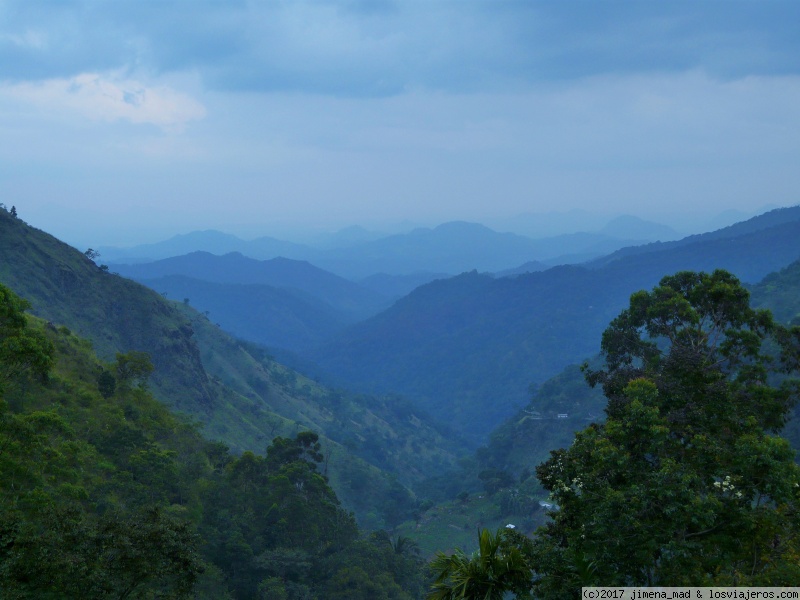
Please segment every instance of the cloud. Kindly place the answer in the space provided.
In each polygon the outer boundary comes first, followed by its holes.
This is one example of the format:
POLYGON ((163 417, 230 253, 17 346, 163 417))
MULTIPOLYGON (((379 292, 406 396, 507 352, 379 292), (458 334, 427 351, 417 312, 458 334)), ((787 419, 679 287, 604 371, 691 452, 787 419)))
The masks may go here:
POLYGON ((0 85, 0 95, 34 105, 46 112, 59 114, 63 113, 76 114, 88 119, 110 122, 125 121, 135 124, 151 124, 168 131, 181 131, 189 121, 201 119, 207 114, 202 104, 189 97, 166 86, 147 86, 135 80, 122 78, 112 74, 84 73, 69 78, 49 79, 41 82, 8 84, 0 85))
POLYGON ((800 73, 800 40, 794 25, 800 18, 800 4, 794 0, 724 3, 720 2, 674 3, 609 0, 605 2, 572 2, 493 0, 461 0, 457 2, 423 2, 411 0, 257 2, 241 0, 227 2, 164 0, 158 2, 67 0, 47 4, 22 0, 7 0, 0 36, 0 52, 10 58, 0 66, 0 79, 17 80, 72 77, 81 73, 133 69, 159 74, 196 71, 209 88, 227 91, 291 91, 324 95, 372 97, 394 95, 417 89, 463 92, 508 89, 609 74, 689 71, 699 69, 720 78, 800 73))
POLYGON ((22 33, 5 33, 0 36, 0 44, 9 44, 16 47, 33 49, 38 50, 42 50, 46 48, 47 44, 47 37, 43 32, 29 29, 22 33))

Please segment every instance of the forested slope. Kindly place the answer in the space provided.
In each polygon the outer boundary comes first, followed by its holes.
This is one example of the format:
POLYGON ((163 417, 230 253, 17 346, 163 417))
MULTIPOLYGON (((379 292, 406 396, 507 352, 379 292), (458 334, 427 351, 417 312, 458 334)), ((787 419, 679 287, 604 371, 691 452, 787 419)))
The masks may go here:
POLYGON ((130 265, 120 264, 112 266, 114 270, 127 277, 140 281, 180 275, 193 279, 219 284, 260 285, 303 293, 307 297, 323 302, 342 315, 343 320, 350 322, 372 315, 389 304, 388 298, 363 286, 316 267, 307 262, 280 257, 267 260, 252 259, 237 252, 220 256, 200 251, 157 261, 130 265))
POLYGON ((25 305, 4 286, 0 286, 0 541, 0 588, 3 599, 167 598, 240 599, 260 597, 391 598, 418 599, 421 591, 420 561, 407 544, 403 553, 384 533, 362 538, 351 514, 344 510, 320 471, 323 458, 316 434, 304 431, 290 438, 277 437, 262 456, 248 452, 236 457, 222 444, 203 439, 195 426, 173 415, 147 391, 146 369, 130 371, 123 355, 113 363, 98 361, 86 339, 21 313, 25 305))
MULTIPOLYGON (((546 459, 551 450, 569 445, 572 435, 592 421, 599 422, 605 418, 604 408, 607 401, 600 388, 590 388, 578 365, 571 365, 533 390, 529 404, 490 433, 488 445, 478 453, 480 467, 507 470, 516 475, 546 459), (558 419, 559 414, 567 414, 567 418, 558 419)), ((795 261, 786 268, 768 275, 750 288, 752 308, 769 308, 777 321, 785 325, 796 324, 800 314, 800 261, 795 261)), ((783 434, 800 452, 800 410, 796 406, 783 434)), ((593 369, 601 368, 600 358, 594 358, 591 362, 593 369)))
POLYGON ((343 501, 368 525, 381 527, 413 510, 415 498, 404 486, 456 462, 458 440, 431 426, 423 414, 386 398, 358 397, 328 391, 283 367, 269 357, 229 337, 188 306, 165 299, 144 286, 102 270, 80 252, 0 210, 0 281, 30 301, 33 313, 90 339, 101 358, 112 361, 117 352, 143 351, 149 353, 155 368, 150 382, 155 395, 166 404, 199 420, 208 436, 224 441, 236 451, 262 451, 274 436, 290 436, 309 428, 322 434, 329 460, 329 475, 343 501), (403 413, 398 418, 390 417, 395 409, 403 413))
POLYGON ((800 209, 782 209, 733 227, 725 234, 663 245, 663 249, 620 257, 599 268, 564 266, 511 278, 496 279, 475 273, 431 283, 416 290, 383 313, 352 327, 325 346, 305 354, 333 374, 369 390, 392 390, 411 396, 436 417, 451 419, 454 426, 478 441, 526 402, 528 385, 541 383, 568 365, 598 353, 600 335, 609 321, 623 308, 632 292, 654 286, 663 274, 686 270, 726 269, 747 282, 754 282, 800 257, 800 209))

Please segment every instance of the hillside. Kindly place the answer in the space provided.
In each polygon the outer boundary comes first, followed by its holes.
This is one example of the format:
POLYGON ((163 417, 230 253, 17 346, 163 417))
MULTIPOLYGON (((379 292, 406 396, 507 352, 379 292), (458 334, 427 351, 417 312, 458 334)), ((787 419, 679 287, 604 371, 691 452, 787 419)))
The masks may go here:
POLYGON ((115 364, 97 360, 88 341, 36 318, 25 318, 20 301, 0 284, 0 341, 0 526, 3 534, 0 546, 0 587, 2 598, 164 598, 210 600, 241 600, 258 597, 287 598, 287 588, 300 597, 347 597, 356 585, 371 591, 372 597, 418 598, 422 590, 421 561, 414 552, 397 553, 387 535, 361 536, 351 514, 343 509, 322 472, 324 457, 316 435, 306 431, 292 437, 276 438, 263 455, 248 452, 236 457, 222 444, 204 439, 193 425, 172 414, 147 391, 146 377, 131 378, 119 359, 115 364), (375 581, 353 580, 351 569, 364 567, 375 581), (30 361, 33 348, 38 360, 30 361))
POLYGON ((200 312, 205 314, 227 332, 241 339, 269 346, 298 350, 321 344, 353 321, 329 305, 308 294, 294 290, 256 284, 229 284, 213 283, 180 275, 173 275, 150 279, 138 279, 140 283, 163 295, 190 304, 200 312))
POLYGON ((217 284, 260 285, 296 292, 303 292, 306 297, 314 299, 329 306, 341 314, 342 320, 351 322, 368 317, 387 307, 390 302, 388 298, 367 288, 314 266, 308 262, 280 257, 267 260, 259 260, 247 257, 238 252, 221 255, 198 251, 153 262, 131 265, 115 264, 113 270, 126 277, 139 281, 153 280, 176 275, 217 284))
POLYGON ((202 423, 208 436, 224 441, 236 451, 262 451, 272 438, 312 428, 326 436, 322 443, 341 460, 331 462, 329 476, 344 504, 373 526, 382 526, 398 512, 413 508, 413 496, 394 479, 409 484, 456 461, 457 440, 432 427, 419 410, 411 411, 387 399, 364 398, 357 401, 347 394, 330 392, 275 363, 222 332, 190 307, 167 299, 137 283, 106 272, 76 250, 0 210, 0 281, 31 302, 33 313, 89 339, 103 360, 112 360, 117 352, 142 351, 150 353, 155 369, 150 382, 157 398, 202 423), (374 405, 384 411, 403 410, 405 418, 385 419, 371 409, 374 405), (353 422, 353 430, 345 430, 333 415, 333 399, 339 402, 335 412, 353 422), (354 455, 369 457, 394 473, 392 477, 354 455), (294 405, 293 411, 280 415, 272 407, 294 405), (402 441, 393 445, 384 443, 387 438, 402 441), (235 388, 222 382, 239 382, 235 388))
POLYGON ((525 402, 528 385, 537 379, 537 373, 554 373, 578 356, 590 355, 596 351, 598 335, 614 315, 614 308, 626 300, 628 292, 621 286, 609 286, 601 275, 581 268, 567 266, 507 279, 494 279, 489 276, 471 273, 423 286, 385 312, 350 329, 333 343, 308 355, 340 378, 350 378, 371 391, 394 389, 419 401, 434 417, 450 420, 456 428, 467 433, 477 446, 485 434, 525 402))
POLYGON ((637 255, 662 252, 713 240, 728 240, 751 234, 755 234, 766 229, 794 223, 800 218, 800 206, 775 209, 746 220, 709 232, 688 236, 679 240, 664 242, 656 242, 648 244, 623 248, 606 256, 591 261, 588 266, 600 268, 622 258, 637 255))
POLYGON ((262 261, 246 257, 237 252, 219 256, 206 252, 193 253, 146 263, 112 266, 115 272, 135 280, 168 297, 189 302, 201 312, 206 313, 225 330, 240 338, 261 344, 295 351, 321 344, 345 326, 371 316, 390 305, 389 298, 370 289, 318 268, 307 262, 281 258, 262 261))
POLYGON ((757 284, 750 287, 753 306, 759 308, 767 308, 772 311, 776 319, 786 324, 799 324, 800 314, 800 259, 780 271, 770 274, 757 284))
MULTIPOLYGON (((422 550, 432 552, 438 548, 431 538, 431 531, 436 531, 438 546, 474 545, 462 523, 470 523, 474 529, 476 520, 483 519, 484 526, 495 527, 502 523, 513 522, 527 532, 536 521, 538 501, 547 501, 547 491, 530 484, 530 475, 537 466, 549 458, 552 450, 571 447, 576 432, 583 430, 590 424, 604 421, 607 401, 600 388, 590 388, 579 365, 571 365, 532 390, 529 403, 492 431, 486 445, 478 449, 471 460, 462 460, 462 471, 454 477, 432 479, 423 487, 437 502, 421 515, 426 528, 418 532, 411 523, 404 524, 399 530, 419 540, 422 550), (502 489, 492 494, 485 491, 483 485, 489 475, 495 480, 502 481, 502 489), (520 499, 532 500, 533 511, 517 513, 520 499), (516 502, 508 502, 509 493, 516 498, 516 502)), ((800 324, 800 260, 779 271, 769 274, 758 283, 750 286, 752 308, 770 309, 778 322, 800 324)), ((800 455, 800 406, 794 406, 790 419, 781 433, 800 455)), ((599 356, 590 361, 591 368, 597 370, 603 365, 599 356)))
POLYGON ((619 257, 605 265, 559 267, 514 278, 495 279, 474 273, 422 286, 384 312, 345 331, 328 344, 305 355, 329 371, 370 391, 393 390, 412 397, 436 417, 450 419, 454 427, 480 442, 497 425, 525 403, 527 386, 540 383, 572 364, 598 352, 600 335, 609 321, 626 305, 631 292, 652 287, 664 274, 684 270, 727 269, 745 281, 754 282, 800 257, 800 209, 781 209, 733 226, 722 233, 702 236, 661 249, 619 257))
MULTIPOLYGON (((599 388, 594 389, 589 386, 577 365, 570 365, 554 377, 546 381, 534 391, 528 405, 493 431, 487 447, 480 452, 481 466, 508 470, 516 474, 546 459, 550 450, 570 445, 572 433, 585 427, 588 422, 603 419, 606 400, 599 388), (556 414, 568 414, 568 419, 558 419, 556 414)), ((778 322, 788 325, 800 318, 800 260, 777 272, 770 273, 759 282, 750 286, 751 306, 770 310, 778 322)), ((783 434, 800 452, 800 407, 795 407, 794 415, 783 434)), ((596 358, 592 368, 600 367, 596 358)))

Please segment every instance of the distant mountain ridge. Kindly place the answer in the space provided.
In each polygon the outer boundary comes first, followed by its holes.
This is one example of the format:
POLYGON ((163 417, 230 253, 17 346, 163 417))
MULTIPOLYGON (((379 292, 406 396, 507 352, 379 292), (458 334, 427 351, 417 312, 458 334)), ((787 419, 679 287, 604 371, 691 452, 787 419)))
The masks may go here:
POLYGON ((654 286, 663 276, 681 270, 728 269, 746 282, 754 282, 800 257, 800 208, 777 210, 717 232, 614 254, 614 258, 584 266, 560 267, 510 278, 495 279, 474 273, 424 285, 386 311, 343 332, 326 345, 304 355, 350 383, 372 390, 391 389, 414 397, 435 416, 448 419, 460 430, 479 439, 525 402, 528 384, 537 384, 559 372, 566 365, 597 354, 601 332, 625 305, 631 293, 654 286))
POLYGON ((447 222, 433 228, 418 228, 408 233, 378 237, 358 228, 349 229, 322 241, 322 247, 291 243, 268 237, 245 241, 231 235, 213 231, 198 232, 177 236, 163 242, 125 249, 104 247, 99 249, 104 262, 117 264, 150 262, 200 251, 221 254, 237 252, 254 259, 265 260, 279 257, 310 262, 316 266, 354 281, 378 274, 405 276, 423 273, 442 273, 454 275, 473 270, 492 272, 513 269, 532 261, 545 261, 551 264, 582 262, 652 238, 647 236, 660 226, 631 217, 620 222, 607 224, 609 232, 580 232, 535 239, 512 233, 501 233, 479 224, 461 221, 447 222), (621 236, 626 229, 644 237, 621 236))
POLYGON ((184 301, 206 315, 212 321, 237 338, 267 346, 280 347, 295 351, 321 344, 354 320, 342 317, 342 313, 311 295, 297 290, 254 284, 220 284, 179 275, 173 275, 152 279, 142 279, 138 281, 169 298, 184 301))
POLYGON ((114 270, 124 276, 143 281, 176 275, 217 284, 251 285, 256 284, 304 292, 340 312, 343 321, 353 321, 370 316, 389 305, 390 299, 372 290, 317 267, 308 262, 280 257, 267 260, 257 260, 235 252, 218 255, 202 251, 192 253, 151 262, 128 265, 114 265, 114 270))
POLYGON ((623 248, 606 256, 590 261, 589 266, 600 267, 607 265, 618 259, 629 256, 662 251, 706 241, 729 239, 750 233, 754 233, 771 227, 792 223, 800 219, 800 206, 794 206, 775 209, 747 220, 730 225, 717 230, 701 234, 690 235, 681 239, 667 242, 655 242, 643 245, 623 248))
POLYGON ((621 239, 636 239, 658 241, 670 241, 683 237, 671 227, 651 221, 646 220, 630 215, 622 215, 613 219, 597 232, 621 239))
POLYGON ((134 263, 147 262, 203 251, 218 255, 239 252, 250 257, 264 259, 282 256, 304 259, 315 256, 315 250, 306 246, 266 236, 249 241, 242 240, 236 236, 215 230, 193 231, 187 234, 180 234, 161 242, 140 245, 129 248, 121 248, 104 246, 97 248, 106 263, 134 263))

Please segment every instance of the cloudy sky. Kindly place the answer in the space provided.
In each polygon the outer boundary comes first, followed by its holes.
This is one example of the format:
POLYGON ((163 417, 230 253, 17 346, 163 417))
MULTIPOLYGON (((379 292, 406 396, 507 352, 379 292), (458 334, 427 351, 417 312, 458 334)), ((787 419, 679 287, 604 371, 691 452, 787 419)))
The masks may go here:
POLYGON ((641 1, 368 0, 307 2, 239 0, 0 0, 0 202, 17 207, 21 218, 76 245, 132 244, 211 227, 248 237, 266 234, 288 237, 302 228, 332 230, 354 223, 380 228, 402 221, 428 225, 455 219, 497 223, 521 214, 582 209, 611 214, 622 212, 674 222, 681 213, 703 218, 726 209, 753 211, 765 205, 794 205, 800 200, 800 1, 641 1))

